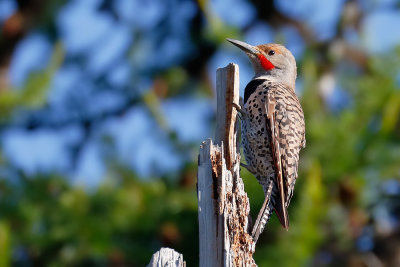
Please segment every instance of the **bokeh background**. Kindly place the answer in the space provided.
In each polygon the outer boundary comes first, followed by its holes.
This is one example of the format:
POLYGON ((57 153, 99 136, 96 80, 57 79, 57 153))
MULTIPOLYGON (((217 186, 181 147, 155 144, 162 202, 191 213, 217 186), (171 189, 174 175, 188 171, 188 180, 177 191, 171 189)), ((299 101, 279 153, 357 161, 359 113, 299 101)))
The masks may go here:
MULTIPOLYGON (((229 37, 255 44, 277 42, 285 44, 295 55, 298 65, 297 92, 306 115, 307 147, 301 153, 300 175, 289 211, 291 226, 288 232, 282 229, 274 215, 260 240, 254 257, 259 266, 400 266, 400 88, 400 0, 279 0, 273 1, 247 0, 0 0, 0 266, 144 266, 161 246, 168 246, 182 253, 189 266, 198 266, 198 233, 196 187, 197 155, 201 141, 214 136, 215 118, 215 70, 231 62, 240 64, 241 92, 252 75, 249 62, 243 53, 224 40, 229 37)), ((263 192, 252 175, 242 170, 254 217, 263 202, 263 192)))

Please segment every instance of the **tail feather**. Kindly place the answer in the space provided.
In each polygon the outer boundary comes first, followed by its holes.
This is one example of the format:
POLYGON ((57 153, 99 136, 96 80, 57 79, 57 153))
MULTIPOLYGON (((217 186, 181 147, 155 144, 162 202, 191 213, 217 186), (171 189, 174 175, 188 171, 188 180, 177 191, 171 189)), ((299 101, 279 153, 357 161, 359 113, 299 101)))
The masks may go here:
POLYGON ((288 214, 287 207, 283 205, 282 204, 279 198, 277 202, 277 205, 274 205, 274 210, 278 217, 279 221, 283 227, 283 229, 284 227, 287 231, 289 227, 289 219, 288 214))
POLYGON ((256 243, 260 235, 263 231, 265 226, 271 217, 273 204, 272 202, 273 198, 272 194, 273 194, 274 185, 273 180, 270 180, 267 189, 265 193, 265 199, 261 209, 260 210, 255 223, 253 227, 252 234, 253 239, 255 243, 256 243))

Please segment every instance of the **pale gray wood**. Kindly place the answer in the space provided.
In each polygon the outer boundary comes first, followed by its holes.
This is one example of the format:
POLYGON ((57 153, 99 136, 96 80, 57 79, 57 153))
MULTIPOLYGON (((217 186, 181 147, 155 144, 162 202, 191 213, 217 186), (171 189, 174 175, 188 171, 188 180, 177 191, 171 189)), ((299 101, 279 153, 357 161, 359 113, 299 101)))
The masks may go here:
POLYGON ((221 145, 222 141, 225 145, 224 153, 228 168, 229 169, 231 168, 236 154, 236 136, 235 127, 237 114, 237 110, 234 108, 233 103, 239 105, 239 66, 230 62, 226 67, 217 69, 216 76, 216 85, 217 105, 215 143, 221 145))
POLYGON ((223 223, 224 220, 219 211, 217 201, 218 197, 216 189, 216 185, 213 179, 213 165, 217 165, 211 160, 217 158, 217 155, 222 155, 222 148, 219 146, 214 146, 210 139, 202 143, 200 147, 198 174, 198 208, 199 230, 200 266, 223 266, 224 256, 222 245, 224 236, 223 223))
POLYGON ((182 254, 179 253, 169 248, 161 248, 160 250, 153 254, 153 256, 150 262, 147 266, 148 267, 186 267, 186 263, 184 262, 182 254))
POLYGON ((227 266, 256 266, 252 256, 254 249, 254 243, 248 232, 248 218, 250 210, 249 201, 245 192, 243 182, 240 176, 240 155, 237 148, 237 131, 236 122, 237 112, 232 103, 239 104, 239 74, 237 65, 230 63, 227 67, 217 70, 217 124, 215 146, 211 140, 204 141, 200 148, 198 172, 198 197, 200 256, 200 267, 227 266))

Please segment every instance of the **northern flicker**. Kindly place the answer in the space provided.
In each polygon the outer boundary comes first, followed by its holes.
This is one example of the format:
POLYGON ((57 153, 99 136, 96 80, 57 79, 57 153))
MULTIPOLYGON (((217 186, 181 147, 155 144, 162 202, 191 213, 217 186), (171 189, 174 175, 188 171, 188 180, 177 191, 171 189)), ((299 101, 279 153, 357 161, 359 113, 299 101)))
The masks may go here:
POLYGON ((268 44, 253 46, 237 40, 226 39, 245 52, 251 61, 255 76, 247 85, 244 92, 244 103, 242 107, 238 107, 242 114, 242 142, 243 150, 249 171, 253 173, 264 190, 265 200, 253 227, 252 234, 255 243, 257 241, 274 209, 281 224, 287 230, 289 226, 289 221, 287 209, 293 194, 294 187, 298 174, 299 151, 305 146, 305 128, 304 115, 300 104, 295 92, 295 82, 297 74, 295 58, 289 50, 280 44, 268 44))

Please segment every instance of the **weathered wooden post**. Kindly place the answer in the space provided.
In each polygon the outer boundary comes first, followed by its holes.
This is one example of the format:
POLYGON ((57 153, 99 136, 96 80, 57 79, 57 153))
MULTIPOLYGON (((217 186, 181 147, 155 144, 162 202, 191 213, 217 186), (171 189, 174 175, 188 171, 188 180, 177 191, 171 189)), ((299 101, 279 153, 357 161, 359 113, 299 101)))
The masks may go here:
MULTIPOLYGON (((248 221, 250 209, 249 200, 244 190, 244 185, 240 175, 240 157, 237 140, 237 111, 233 104, 239 104, 239 72, 237 64, 231 64, 217 70, 217 117, 216 132, 214 142, 210 139, 205 141, 201 144, 198 162, 198 206, 200 253, 200 267, 229 266, 256 266, 252 257, 255 247, 253 240, 248 231, 248 221)), ((163 248, 154 255, 148 267, 160 267, 165 266, 184 267, 185 263, 181 254, 167 248, 163 248)))
POLYGON ((198 202, 199 224, 200 256, 200 267, 219 266, 256 266, 252 256, 254 249, 253 241, 248 232, 248 217, 250 209, 249 200, 244 190, 244 185, 239 173, 240 169, 240 156, 237 144, 237 129, 236 125, 237 113, 233 103, 239 104, 239 71, 237 65, 232 63, 225 67, 217 70, 217 122, 215 140, 204 141, 200 147, 198 173, 198 202))

